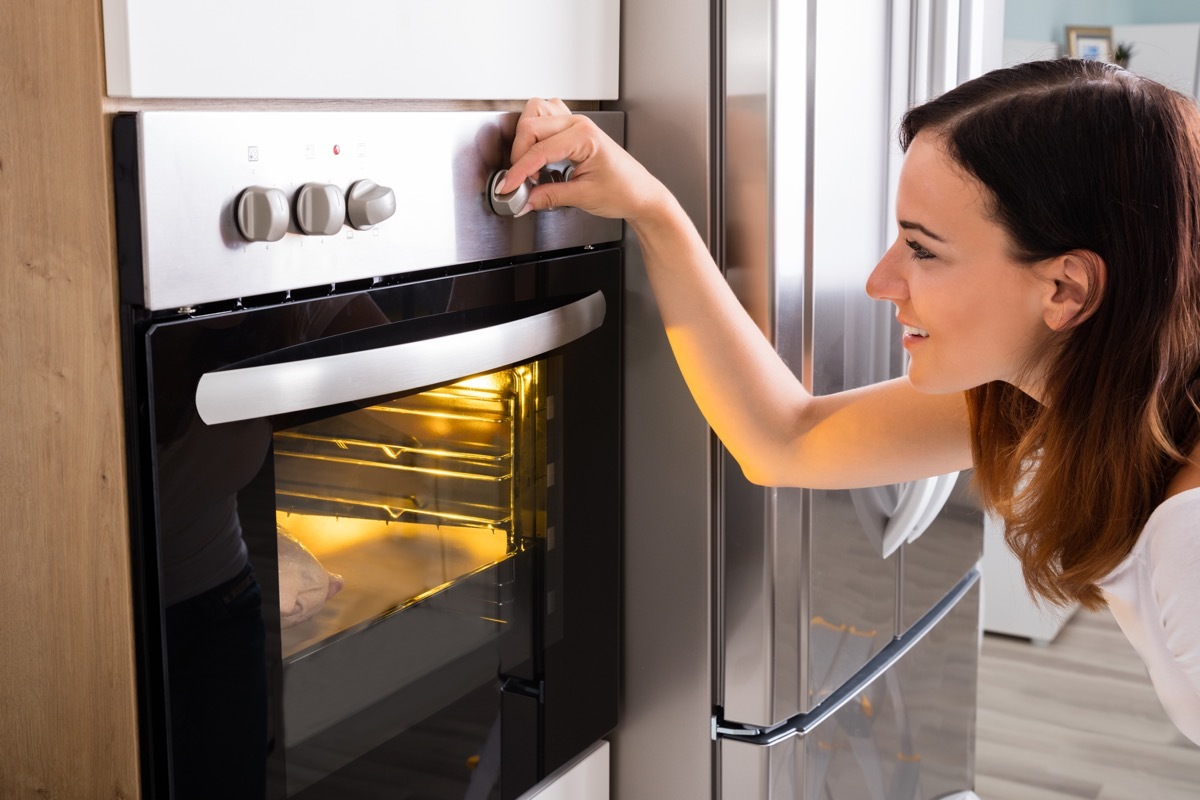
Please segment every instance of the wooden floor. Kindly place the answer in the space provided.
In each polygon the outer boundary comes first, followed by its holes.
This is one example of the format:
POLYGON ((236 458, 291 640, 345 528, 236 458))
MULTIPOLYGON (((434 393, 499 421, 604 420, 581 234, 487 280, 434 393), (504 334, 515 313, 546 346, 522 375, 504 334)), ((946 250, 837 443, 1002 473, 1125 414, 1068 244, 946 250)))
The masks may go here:
POLYGON ((1025 640, 989 634, 984 638, 980 669, 976 769, 976 791, 983 800, 1197 800, 1200 796, 1200 749, 1181 735, 1164 714, 1140 662, 1107 610, 1092 613, 1080 610, 1050 645, 1036 646, 1025 640))

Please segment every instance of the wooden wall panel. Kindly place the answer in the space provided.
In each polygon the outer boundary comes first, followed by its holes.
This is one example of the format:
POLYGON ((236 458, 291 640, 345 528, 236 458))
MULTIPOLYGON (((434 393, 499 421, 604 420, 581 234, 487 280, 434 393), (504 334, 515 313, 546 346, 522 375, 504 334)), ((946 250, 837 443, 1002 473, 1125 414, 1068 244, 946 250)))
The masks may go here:
POLYGON ((0 6, 0 444, 0 798, 127 798, 138 797, 135 694, 120 394, 120 373, 108 121, 105 116, 100 0, 37 0, 0 6))

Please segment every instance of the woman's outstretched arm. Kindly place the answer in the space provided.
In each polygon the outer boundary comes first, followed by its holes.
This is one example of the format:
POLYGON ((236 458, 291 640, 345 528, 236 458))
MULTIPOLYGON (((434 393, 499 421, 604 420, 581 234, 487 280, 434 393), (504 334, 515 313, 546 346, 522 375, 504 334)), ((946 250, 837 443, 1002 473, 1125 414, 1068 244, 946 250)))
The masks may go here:
POLYGON ((970 467, 965 401, 961 394, 920 394, 903 378, 833 395, 813 397, 787 367, 744 309, 715 265, 699 233, 666 187, 584 116, 574 116, 559 101, 531 100, 517 127, 509 173, 499 191, 509 191, 547 164, 569 159, 577 165, 570 182, 538 185, 530 196, 531 209, 570 205, 600 216, 626 219, 638 237, 651 286, 672 348, 683 375, 704 416, 751 481, 763 484, 835 488, 884 484, 970 467))

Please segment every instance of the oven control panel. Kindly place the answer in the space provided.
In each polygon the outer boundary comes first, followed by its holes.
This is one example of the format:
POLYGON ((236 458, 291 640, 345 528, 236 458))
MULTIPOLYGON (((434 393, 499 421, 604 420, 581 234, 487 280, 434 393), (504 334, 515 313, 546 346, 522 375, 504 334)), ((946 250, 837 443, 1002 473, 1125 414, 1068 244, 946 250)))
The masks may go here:
MULTIPOLYGON (((341 112, 149 111, 136 114, 136 126, 114 127, 114 138, 135 129, 138 184, 144 306, 152 310, 173 309, 466 263, 619 241, 622 222, 602 219, 568 208, 517 216, 526 203, 530 183, 502 196, 494 190, 506 166, 518 114, 511 112, 341 112)), ((612 138, 623 141, 623 115, 616 112, 587 112, 612 138)), ((543 170, 543 180, 569 180, 571 164, 557 164, 543 170)))

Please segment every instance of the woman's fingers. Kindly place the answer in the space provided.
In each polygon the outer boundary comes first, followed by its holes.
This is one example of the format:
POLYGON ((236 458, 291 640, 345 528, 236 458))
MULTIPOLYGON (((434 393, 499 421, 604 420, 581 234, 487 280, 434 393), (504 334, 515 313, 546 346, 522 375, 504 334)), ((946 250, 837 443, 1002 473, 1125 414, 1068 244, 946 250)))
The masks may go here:
POLYGON ((537 136, 530 128, 530 121, 541 117, 558 116, 570 117, 572 113, 562 101, 556 98, 548 100, 537 98, 529 99, 518 123, 514 140, 511 159, 515 161, 531 146, 537 141, 537 136))
POLYGON ((587 195, 587 187, 573 179, 567 182, 551 182, 541 183, 533 187, 523 214, 530 210, 543 210, 561 207, 574 207, 593 213, 597 210, 591 208, 587 195))
POLYGON ((587 138, 594 133, 603 136, 598 130, 588 131, 581 129, 591 126, 591 121, 584 117, 556 116, 523 118, 518 125, 518 137, 522 139, 521 144, 514 144, 511 154, 511 165, 504 180, 498 188, 501 193, 511 191, 522 181, 534 175, 548 164, 568 160, 578 164, 592 148, 585 145, 587 138))
POLYGON ((526 210, 541 210, 562 206, 571 206, 598 216, 628 219, 647 210, 666 190, 635 160, 586 116, 572 114, 560 100, 530 100, 518 123, 511 155, 511 167, 496 189, 497 193, 509 193, 548 164, 569 161, 575 166, 570 181, 542 182, 532 190, 526 210))
POLYGON ((556 98, 548 100, 533 97, 527 103, 517 124, 514 140, 510 153, 510 161, 513 165, 509 170, 509 174, 498 188, 502 193, 513 190, 520 182, 536 172, 552 160, 537 163, 537 158, 522 159, 539 141, 549 138, 570 125, 572 113, 562 101, 556 98))

